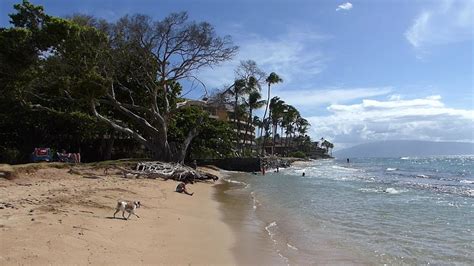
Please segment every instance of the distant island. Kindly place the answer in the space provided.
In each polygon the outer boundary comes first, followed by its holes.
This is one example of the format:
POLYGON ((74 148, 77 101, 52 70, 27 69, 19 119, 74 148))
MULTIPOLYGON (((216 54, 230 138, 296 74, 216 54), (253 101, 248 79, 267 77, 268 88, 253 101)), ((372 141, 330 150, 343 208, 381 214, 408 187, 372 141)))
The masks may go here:
POLYGON ((336 158, 365 157, 392 157, 415 156, 428 156, 451 155, 470 155, 474 154, 474 143, 464 142, 440 142, 428 141, 406 140, 392 140, 390 141, 382 141, 362 144, 338 151, 334 151, 334 155, 336 158))

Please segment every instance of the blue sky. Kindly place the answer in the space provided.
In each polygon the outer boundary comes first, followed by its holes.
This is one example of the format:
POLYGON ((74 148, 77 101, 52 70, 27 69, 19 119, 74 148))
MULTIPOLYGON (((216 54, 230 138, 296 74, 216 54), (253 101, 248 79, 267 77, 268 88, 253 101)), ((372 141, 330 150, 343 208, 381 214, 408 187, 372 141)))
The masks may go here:
MULTIPOLYGON (((141 13, 160 19, 171 12, 188 11, 191 20, 210 22, 220 35, 231 35, 240 49, 235 59, 212 69, 204 69, 197 74, 210 90, 233 82, 235 65, 241 60, 253 59, 267 73, 274 71, 284 79, 283 83, 274 86, 273 94, 296 106, 312 123, 311 136, 315 138, 325 137, 333 141, 340 148, 364 142, 391 139, 411 139, 445 141, 474 141, 473 53, 474 17, 474 0, 443 0, 337 1, 333 0, 315 1, 290 0, 270 1, 229 1, 225 0, 189 1, 117 1, 72 0, 68 1, 39 1, 31 1, 44 6, 47 13, 62 16, 77 12, 90 14, 113 21, 126 14, 141 13)), ((4 0, 0 4, 1 15, 0 26, 8 25, 8 15, 17 1, 4 0)), ((196 88, 190 95, 198 97, 204 92, 196 88)))

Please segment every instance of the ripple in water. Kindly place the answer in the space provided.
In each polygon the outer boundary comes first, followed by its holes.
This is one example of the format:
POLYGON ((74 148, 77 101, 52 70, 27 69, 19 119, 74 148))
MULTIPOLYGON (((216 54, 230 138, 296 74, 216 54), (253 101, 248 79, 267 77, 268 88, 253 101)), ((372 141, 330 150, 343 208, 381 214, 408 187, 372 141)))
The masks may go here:
MULTIPOLYGON (((309 164, 296 166, 263 176, 253 177, 246 180, 252 186, 255 212, 264 215, 266 223, 265 230, 275 246, 275 250, 282 256, 290 253, 295 252, 311 257, 312 253, 304 253, 319 248, 317 240, 321 237, 314 232, 324 232, 336 246, 349 250, 364 257, 371 257, 381 264, 451 264, 474 265, 474 258, 472 252, 473 235, 470 229, 474 220, 474 157, 466 158, 453 157, 447 158, 391 158, 351 159, 351 164, 330 160, 314 161, 309 164)), ((329 260, 329 264, 338 262, 329 260)))

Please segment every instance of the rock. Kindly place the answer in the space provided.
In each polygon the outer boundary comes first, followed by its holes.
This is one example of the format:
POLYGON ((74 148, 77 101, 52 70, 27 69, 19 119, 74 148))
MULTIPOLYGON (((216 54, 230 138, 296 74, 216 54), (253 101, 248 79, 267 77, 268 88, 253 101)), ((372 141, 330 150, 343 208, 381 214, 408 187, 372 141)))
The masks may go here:
POLYGON ((9 180, 15 179, 17 177, 16 173, 14 169, 11 165, 7 164, 0 164, 0 178, 5 178, 9 180))

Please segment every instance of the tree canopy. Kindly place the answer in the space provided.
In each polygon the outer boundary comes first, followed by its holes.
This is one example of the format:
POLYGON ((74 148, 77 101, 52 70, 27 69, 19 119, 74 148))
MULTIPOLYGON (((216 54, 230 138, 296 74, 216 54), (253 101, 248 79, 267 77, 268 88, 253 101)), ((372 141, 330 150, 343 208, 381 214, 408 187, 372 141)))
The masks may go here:
POLYGON ((203 108, 180 103, 187 100, 182 98, 182 80, 200 81, 196 72, 205 67, 211 67, 232 59, 238 51, 230 36, 219 36, 210 23, 191 21, 186 12, 172 13, 160 20, 141 14, 127 15, 112 23, 85 14, 76 14, 63 18, 48 15, 41 6, 34 5, 25 0, 20 4, 14 5, 15 12, 10 15, 11 28, 0 28, 0 127, 0 156, 26 151, 36 145, 67 146, 71 149, 81 149, 81 143, 89 141, 91 146, 97 140, 113 142, 114 137, 133 140, 135 146, 143 146, 155 160, 182 162, 187 156, 218 157, 234 156, 257 149, 248 135, 255 130, 254 125, 260 126, 261 145, 264 150, 266 136, 272 136, 272 146, 275 146, 278 128, 288 136, 305 136, 309 124, 295 108, 277 97, 270 100, 271 86, 284 81, 274 72, 266 75, 253 60, 241 61, 236 69, 233 84, 214 96, 224 103, 233 105, 233 114, 229 122, 212 120, 203 108), (262 120, 253 118, 253 112, 266 105, 262 120), (261 85, 268 84, 267 100, 261 100, 261 85), (21 119, 16 119, 14 115, 20 115, 21 119))
POLYGON ((81 110, 92 115, 115 130, 131 136, 150 151, 155 159, 180 161, 184 159, 189 144, 198 133, 196 128, 190 129, 184 137, 175 142, 169 143, 169 126, 176 118, 178 97, 181 90, 178 82, 183 79, 193 79, 196 70, 206 66, 211 66, 230 59, 237 51, 229 36, 218 37, 210 23, 189 21, 186 13, 173 13, 161 20, 154 20, 144 15, 125 16, 114 23, 107 24, 84 16, 74 16, 69 20, 46 15, 42 8, 25 1, 21 4, 15 5, 16 13, 10 15, 13 28, 1 29, 0 36, 2 66, 2 88, 10 92, 16 92, 17 99, 29 107, 49 111, 81 110))

